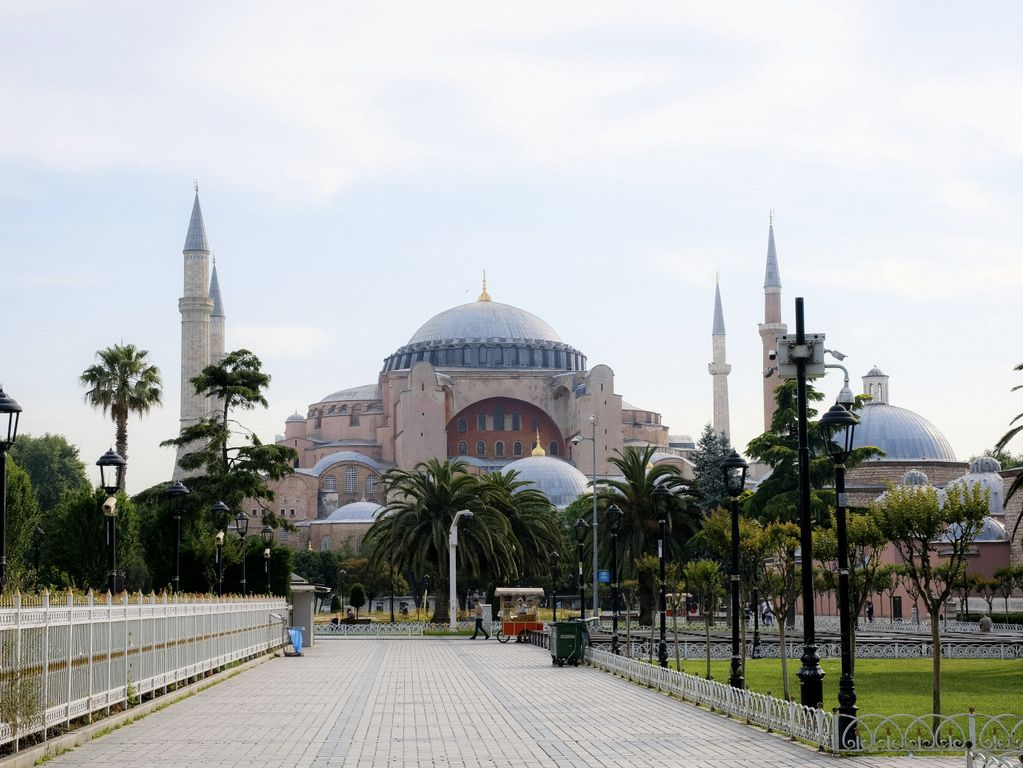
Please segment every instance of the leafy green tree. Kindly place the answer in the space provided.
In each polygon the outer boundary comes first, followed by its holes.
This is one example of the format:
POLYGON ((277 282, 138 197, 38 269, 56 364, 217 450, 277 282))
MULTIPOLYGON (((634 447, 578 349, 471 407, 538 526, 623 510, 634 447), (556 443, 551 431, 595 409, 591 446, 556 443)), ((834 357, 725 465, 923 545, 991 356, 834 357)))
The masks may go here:
MULTIPOLYGON (((995 453, 1004 451, 1009 443, 1023 430, 1023 412, 1012 418, 1009 430, 999 439, 994 448, 995 453)), ((1006 505, 1023 486, 1023 473, 1019 473, 1014 479, 1006 495, 1005 501, 1006 505)), ((1023 515, 1018 517, 1012 533, 1009 538, 1013 542, 1023 515)), ((1023 371, 1023 362, 1013 369, 1017 371, 1023 371)), ((1021 389, 1023 385, 1012 386, 1012 392, 1021 389)), ((1003 469, 1008 468, 1003 464, 1003 469)))
POLYGON ((206 367, 192 381, 197 395, 209 398, 213 407, 209 417, 181 430, 180 437, 164 441, 163 446, 184 447, 187 451, 178 462, 183 469, 205 474, 205 481, 193 481, 201 491, 200 495, 206 502, 221 500, 236 510, 246 498, 261 504, 264 519, 274 528, 282 524, 269 505, 275 497, 267 482, 281 479, 293 473, 298 454, 290 447, 262 443, 255 433, 234 419, 235 412, 269 406, 264 394, 271 377, 263 372, 260 359, 246 349, 229 352, 220 362, 206 367))
POLYGON ((938 730, 941 707, 941 660, 942 650, 939 621, 942 609, 963 574, 966 556, 974 539, 981 529, 988 510, 988 495, 977 485, 967 489, 957 485, 947 487, 942 498, 934 487, 926 486, 891 486, 882 497, 871 505, 871 512, 884 536, 892 543, 918 598, 923 601, 930 617, 932 648, 934 730, 938 730))
POLYGON ((1023 585, 1023 566, 1005 566, 995 570, 993 575, 998 584, 998 591, 1004 599, 1005 607, 1005 620, 1008 624, 1008 602, 1014 590, 1023 585))
POLYGON ((32 534, 40 519, 38 503, 28 474, 14 462, 9 454, 0 459, 6 461, 7 483, 6 494, 6 559, 7 565, 4 583, 0 585, 0 591, 13 591, 26 588, 29 584, 29 577, 31 570, 29 559, 32 543, 32 534))
POLYGON ((330 610, 333 613, 338 613, 341 609, 341 600, 340 596, 336 593, 331 595, 330 610))
POLYGON ((798 525, 790 522, 772 522, 764 527, 765 547, 765 565, 762 583, 762 596, 771 608, 778 625, 783 693, 786 700, 790 699, 789 678, 787 672, 786 624, 789 613, 793 610, 801 588, 801 574, 796 565, 796 551, 800 543, 800 530, 798 525))
POLYGON ((729 455, 732 449, 728 436, 724 433, 716 433, 711 425, 707 423, 697 443, 697 449, 691 457, 694 465, 695 482, 692 491, 700 508, 707 514, 720 505, 727 495, 721 465, 722 461, 729 455))
MULTIPOLYGON (((155 406, 162 403, 162 383, 159 369, 149 363, 147 350, 141 350, 130 344, 124 345, 116 344, 96 353, 100 362, 89 367, 80 375, 80 383, 88 389, 85 395, 85 401, 94 407, 100 409, 105 416, 108 412, 115 424, 116 432, 115 443, 117 452, 124 459, 128 460, 128 446, 127 425, 130 414, 145 415, 155 406)), ((118 469, 118 488, 123 489, 126 476, 126 466, 118 469)))
POLYGON ((989 616, 994 613, 993 604, 995 598, 998 594, 999 586, 999 582, 997 578, 989 578, 981 576, 972 576, 972 582, 975 593, 980 595, 986 602, 989 616))
POLYGON ((349 603, 355 611, 357 618, 361 609, 367 602, 367 596, 364 586, 358 582, 352 584, 349 596, 349 603))
POLYGON ((710 629, 717 604, 721 594, 724 581, 724 575, 718 563, 712 560, 703 559, 691 562, 684 567, 683 576, 690 591, 696 595, 704 619, 705 633, 706 663, 706 679, 712 679, 711 668, 710 629))
POLYGON ((26 434, 20 436, 10 451, 11 458, 28 473, 39 504, 40 510, 44 515, 54 508, 65 491, 75 491, 89 486, 84 464, 80 460, 78 447, 68 443, 64 436, 48 434, 38 437, 26 434))

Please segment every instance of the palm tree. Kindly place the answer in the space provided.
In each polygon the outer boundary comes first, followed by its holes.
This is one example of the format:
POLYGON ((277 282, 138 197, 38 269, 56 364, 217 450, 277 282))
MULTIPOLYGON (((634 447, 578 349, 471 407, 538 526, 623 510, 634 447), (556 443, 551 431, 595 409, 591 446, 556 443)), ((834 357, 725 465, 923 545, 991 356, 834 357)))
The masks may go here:
MULTIPOLYGON (((1010 423, 1011 428, 1002 437, 995 446, 995 451, 1000 451, 1004 450, 1009 442, 1023 430, 1023 421, 1023 413, 1019 413, 1010 423)), ((1005 497, 1005 504, 1007 505, 1009 501, 1023 486, 1023 473, 1019 473, 1014 479, 1005 497)), ((1020 524, 1021 515, 1017 520, 1010 536, 1008 540, 1013 541, 1020 524)), ((1017 371, 1023 370, 1023 362, 1013 369, 1017 371)), ((1023 388, 1023 385, 1015 385, 1011 391, 1015 391, 1023 388)))
MULTIPOLYGON (((162 386, 159 368, 148 362, 148 350, 140 350, 131 344, 124 345, 117 344, 96 353, 100 363, 88 367, 80 376, 80 384, 89 388, 84 397, 85 401, 94 407, 101 409, 104 415, 109 413, 116 426, 115 450, 124 458, 128 459, 127 442, 127 421, 132 413, 143 415, 148 413, 152 407, 162 403, 162 386)), ((118 474, 118 488, 123 489, 125 484, 126 468, 120 466, 118 474)))
MULTIPOLYGON (((639 449, 630 446, 608 459, 622 474, 622 480, 607 480, 602 494, 607 504, 616 503, 623 513, 618 537, 623 578, 629 578, 633 572, 633 565, 645 553, 656 552, 656 544, 659 534, 659 521, 653 494, 657 486, 662 486, 671 493, 668 515, 668 533, 665 556, 669 560, 677 560, 686 542, 702 525, 702 515, 685 494, 687 485, 678 468, 669 464, 652 465, 652 458, 657 449, 654 445, 639 449)), ((640 584, 640 623, 651 621, 653 606, 649 585, 640 584)))

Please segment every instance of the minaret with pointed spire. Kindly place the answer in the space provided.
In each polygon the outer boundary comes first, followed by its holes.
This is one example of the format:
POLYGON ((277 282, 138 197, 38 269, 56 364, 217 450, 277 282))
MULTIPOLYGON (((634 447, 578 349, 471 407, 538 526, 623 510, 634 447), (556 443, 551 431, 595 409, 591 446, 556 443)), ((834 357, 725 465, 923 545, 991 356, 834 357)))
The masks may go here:
MULTIPOLYGON (((759 332, 762 338, 763 354, 763 367, 765 371, 776 364, 769 357, 769 351, 776 349, 776 337, 787 333, 787 325, 781 321, 781 283, 778 265, 773 226, 773 209, 769 219, 769 233, 764 287, 765 301, 764 323, 759 324, 759 332)), ((764 431, 769 431, 776 405, 775 388, 782 382, 775 371, 763 379, 764 431)))
POLYGON ((716 281, 712 338, 712 362, 707 366, 713 381, 713 429, 716 434, 730 434, 729 419, 728 384, 727 379, 732 366, 726 362, 726 338, 720 292, 719 281, 716 281))
POLYGON ((224 312, 217 270, 216 259, 214 255, 210 282, 209 297, 212 301, 212 309, 210 321, 210 363, 217 363, 225 357, 225 328, 226 318, 224 312))
MULTIPOLYGON (((194 202, 183 251, 184 263, 184 294, 179 300, 179 309, 181 316, 181 370, 180 427, 183 429, 194 424, 206 415, 208 408, 206 400, 196 396, 191 380, 196 376, 211 362, 211 317, 214 307, 209 280, 209 260, 210 254, 196 183, 194 202)), ((173 478, 178 480, 185 475, 175 461, 173 478)), ((178 448, 179 459, 186 449, 178 448)), ((219 300, 219 286, 216 294, 219 300)))

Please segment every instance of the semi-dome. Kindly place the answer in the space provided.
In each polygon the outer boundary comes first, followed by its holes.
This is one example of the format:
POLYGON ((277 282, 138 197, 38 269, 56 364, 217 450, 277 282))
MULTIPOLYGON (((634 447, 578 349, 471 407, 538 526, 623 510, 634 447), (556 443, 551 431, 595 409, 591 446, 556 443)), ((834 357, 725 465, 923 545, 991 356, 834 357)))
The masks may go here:
POLYGON ((426 361, 440 368, 479 368, 585 370, 585 355, 564 342, 546 321, 523 309, 491 300, 484 283, 484 290, 477 301, 452 308, 435 315, 417 330, 406 344, 384 361, 384 371, 409 369, 418 362, 426 361))
POLYGON ((376 384, 368 384, 341 390, 328 395, 319 402, 356 401, 372 401, 381 399, 380 387, 376 384))
POLYGON ((294 471, 298 473, 319 476, 331 467, 340 463, 356 463, 364 465, 381 474, 386 470, 380 463, 368 456, 354 451, 339 451, 323 457, 311 468, 299 468, 294 471))
POLYGON ((516 471, 518 480, 530 483, 532 487, 542 492, 554 507, 562 510, 588 490, 586 476, 575 467, 562 459, 540 455, 534 455, 513 461, 505 467, 504 472, 516 471))
POLYGON ((352 502, 339 507, 326 518, 316 522, 331 523, 373 523, 384 509, 382 505, 365 500, 352 502))

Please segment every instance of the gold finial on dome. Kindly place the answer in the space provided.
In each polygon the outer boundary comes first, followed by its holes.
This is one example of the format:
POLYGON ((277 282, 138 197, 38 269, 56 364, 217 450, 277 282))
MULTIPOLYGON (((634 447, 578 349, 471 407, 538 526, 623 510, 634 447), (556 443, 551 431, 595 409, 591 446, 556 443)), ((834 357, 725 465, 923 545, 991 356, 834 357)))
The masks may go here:
POLYGON ((541 440, 539 430, 538 428, 536 432, 536 437, 535 446, 530 454, 533 456, 544 456, 547 454, 541 446, 541 440))
POLYGON ((477 300, 481 302, 488 302, 493 301, 487 291, 487 284, 486 273, 484 269, 483 274, 482 287, 482 291, 480 295, 477 300))

